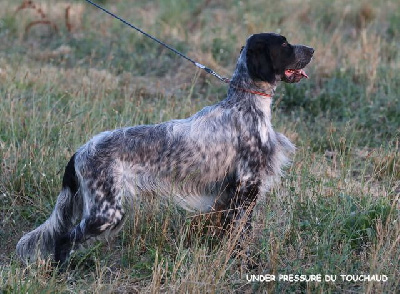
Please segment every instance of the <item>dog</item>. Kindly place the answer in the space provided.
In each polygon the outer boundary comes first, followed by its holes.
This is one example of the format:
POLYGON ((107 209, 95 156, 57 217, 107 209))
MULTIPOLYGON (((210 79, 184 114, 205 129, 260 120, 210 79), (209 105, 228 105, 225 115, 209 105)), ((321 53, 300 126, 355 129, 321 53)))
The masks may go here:
POLYGON ((26 262, 51 256, 58 263, 63 264, 68 258, 71 251, 87 240, 101 236, 106 237, 115 234, 121 229, 128 210, 139 197, 147 194, 170 199, 187 210, 201 212, 226 211, 225 220, 232 225, 243 218, 246 213, 251 215, 252 206, 260 194, 268 192, 272 186, 282 175, 282 168, 288 164, 296 147, 282 134, 274 131, 271 122, 271 103, 278 82, 295 83, 308 76, 303 69, 313 58, 314 48, 302 45, 290 45, 284 36, 271 33, 252 34, 242 49, 225 99, 212 106, 206 107, 189 118, 170 121, 154 125, 143 125, 102 132, 78 149, 67 164, 62 182, 62 188, 51 216, 40 226, 22 237, 16 247, 18 256, 26 262))

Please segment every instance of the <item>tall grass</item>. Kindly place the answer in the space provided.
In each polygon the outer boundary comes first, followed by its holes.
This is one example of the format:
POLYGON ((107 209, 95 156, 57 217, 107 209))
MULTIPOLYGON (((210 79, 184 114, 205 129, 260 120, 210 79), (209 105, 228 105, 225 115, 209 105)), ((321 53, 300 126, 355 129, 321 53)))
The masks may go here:
MULTIPOLYGON (((221 100, 226 96, 226 86, 154 43, 85 4, 81 24, 69 33, 63 17, 56 17, 56 12, 48 12, 47 17, 59 27, 57 34, 44 25, 36 25, 26 33, 25 28, 35 14, 26 9, 15 13, 18 2, 6 0, 0 3, 0 284, 0 293, 92 292, 97 293, 173 292, 186 293, 396 293, 400 288, 400 227, 399 223, 400 171, 399 137, 400 129, 400 44, 400 4, 395 1, 250 1, 186 1, 156 2, 101 1, 107 7, 202 63, 227 76, 231 74, 241 47, 249 34, 266 31, 281 32, 291 41, 311 45, 316 49, 315 58, 307 69, 310 79, 295 85, 280 85, 274 103, 273 124, 297 145, 297 153, 281 184, 257 203, 253 220, 254 231, 248 242, 249 258, 242 251, 231 257, 236 234, 219 239, 217 224, 209 221, 208 216, 193 217, 172 204, 160 203, 156 198, 140 203, 119 237, 108 244, 96 243, 74 255, 66 272, 58 273, 46 262, 25 266, 18 261, 14 252, 15 244, 22 235, 44 221, 52 211, 60 186, 64 166, 77 148, 98 132, 129 125, 148 124, 189 116, 205 106, 221 100), (302 274, 339 275, 337 282, 247 282, 246 274, 302 274), (368 274, 387 275, 388 282, 350 282, 341 280, 339 274, 354 275, 368 274), (255 266, 251 269, 242 266, 249 261, 255 266)), ((51 3, 54 10, 60 2, 51 3)))

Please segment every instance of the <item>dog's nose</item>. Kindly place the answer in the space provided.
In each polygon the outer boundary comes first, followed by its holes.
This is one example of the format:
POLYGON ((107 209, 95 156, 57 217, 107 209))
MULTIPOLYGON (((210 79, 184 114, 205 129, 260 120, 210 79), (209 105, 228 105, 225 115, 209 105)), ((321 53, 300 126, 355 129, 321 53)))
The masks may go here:
POLYGON ((309 46, 310 54, 313 55, 315 51, 314 48, 310 47, 309 46))

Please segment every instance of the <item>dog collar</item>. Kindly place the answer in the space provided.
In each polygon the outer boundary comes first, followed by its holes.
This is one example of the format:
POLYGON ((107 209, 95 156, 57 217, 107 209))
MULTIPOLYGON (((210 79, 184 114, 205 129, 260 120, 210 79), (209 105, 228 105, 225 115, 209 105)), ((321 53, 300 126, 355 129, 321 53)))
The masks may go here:
POLYGON ((272 97, 272 95, 265 93, 257 91, 255 91, 248 89, 240 88, 236 88, 238 89, 245 92, 251 93, 253 94, 262 96, 270 98, 272 97))
POLYGON ((269 94, 262 92, 252 90, 244 88, 238 87, 232 84, 231 85, 231 80, 225 80, 225 82, 229 84, 233 87, 244 92, 247 92, 253 94, 262 96, 270 98, 272 98, 272 96, 273 95, 269 94))

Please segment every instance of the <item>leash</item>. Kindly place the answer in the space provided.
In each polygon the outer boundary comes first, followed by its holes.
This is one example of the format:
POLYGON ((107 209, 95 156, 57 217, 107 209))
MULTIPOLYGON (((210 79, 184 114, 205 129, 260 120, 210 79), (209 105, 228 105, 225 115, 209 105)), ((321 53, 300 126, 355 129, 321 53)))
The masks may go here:
MULTIPOLYGON (((202 64, 197 62, 170 46, 149 34, 125 20, 99 5, 95 3, 90 0, 84 0, 99 9, 130 27, 156 42, 170 50, 176 54, 189 61, 197 67, 203 70, 217 78, 223 82, 228 84, 232 81, 230 79, 221 76, 211 69, 207 67, 202 64)), ((263 96, 267 97, 271 97, 271 95, 264 93, 236 87, 234 87, 240 90, 254 94, 263 96)))
POLYGON ((196 62, 182 53, 168 45, 137 27, 106 9, 99 5, 89 0, 84 0, 87 2, 91 4, 106 13, 132 28, 136 30, 142 34, 156 42, 170 50, 176 54, 189 61, 199 68, 214 76, 220 80, 226 83, 229 83, 230 81, 228 78, 222 77, 216 73, 216 72, 200 63, 196 62))

